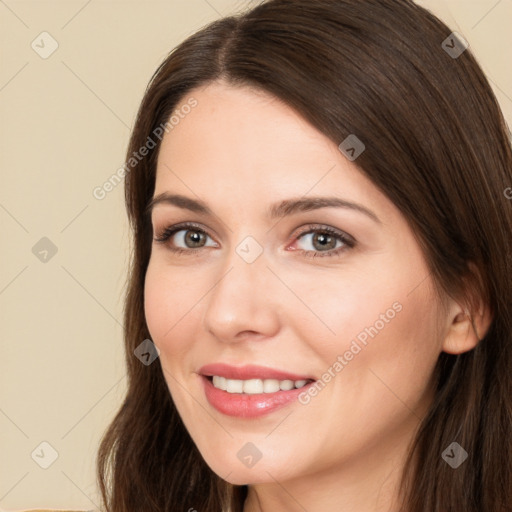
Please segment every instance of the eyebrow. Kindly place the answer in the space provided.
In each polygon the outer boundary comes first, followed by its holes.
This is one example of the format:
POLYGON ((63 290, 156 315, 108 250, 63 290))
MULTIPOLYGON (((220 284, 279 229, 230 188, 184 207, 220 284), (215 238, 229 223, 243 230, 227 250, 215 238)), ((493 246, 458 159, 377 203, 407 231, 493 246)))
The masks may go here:
MULTIPOLYGON (((294 198, 281 201, 270 206, 268 210, 267 214, 270 219, 280 218, 300 212, 310 211, 322 208, 331 207, 351 209, 366 215, 379 224, 383 223, 375 213, 362 205, 336 197, 311 197, 294 198)), ((196 213, 208 216, 213 216, 213 212, 205 202, 177 194, 171 194, 164 192, 151 199, 145 211, 146 215, 150 215, 156 205, 163 204, 173 205, 196 213)))

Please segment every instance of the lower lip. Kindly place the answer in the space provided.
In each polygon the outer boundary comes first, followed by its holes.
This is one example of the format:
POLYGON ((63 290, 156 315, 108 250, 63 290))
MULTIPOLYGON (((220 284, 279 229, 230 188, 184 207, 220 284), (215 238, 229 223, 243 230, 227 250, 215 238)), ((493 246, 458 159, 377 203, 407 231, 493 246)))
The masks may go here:
POLYGON ((218 411, 226 415, 243 418, 251 418, 260 417, 283 407, 298 399, 298 395, 315 382, 310 383, 300 388, 295 388, 288 391, 280 391, 273 393, 243 394, 239 393, 229 393, 214 387, 212 382, 206 377, 201 375, 207 400, 218 411))

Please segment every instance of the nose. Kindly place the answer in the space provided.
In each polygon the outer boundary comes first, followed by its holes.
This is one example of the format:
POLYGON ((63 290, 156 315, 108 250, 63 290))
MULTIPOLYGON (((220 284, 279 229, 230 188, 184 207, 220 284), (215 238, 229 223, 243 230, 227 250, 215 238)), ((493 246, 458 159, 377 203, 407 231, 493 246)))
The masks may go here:
POLYGON ((255 261, 248 263, 233 250, 230 255, 219 268, 210 292, 207 296, 207 305, 204 317, 204 326, 207 331, 220 341, 230 343, 250 339, 262 339, 274 336, 279 328, 279 314, 284 301, 279 301, 280 295, 278 287, 282 286, 267 266, 267 262, 264 251, 255 261))

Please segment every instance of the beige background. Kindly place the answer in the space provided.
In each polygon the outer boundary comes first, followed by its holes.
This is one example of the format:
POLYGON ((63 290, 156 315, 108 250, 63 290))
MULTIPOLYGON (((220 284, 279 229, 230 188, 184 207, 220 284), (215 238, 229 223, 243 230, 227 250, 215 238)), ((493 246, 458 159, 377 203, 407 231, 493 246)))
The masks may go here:
MULTIPOLYGON (((95 482, 95 453, 101 435, 120 403, 125 389, 121 320, 129 235, 125 215, 122 183, 100 200, 93 197, 92 190, 104 183, 123 163, 128 136, 146 84, 159 63, 176 44, 208 22, 245 7, 247 0, 87 1, 1 1, 0 138, 0 224, 1 228, 0 303, 0 506, 6 510, 41 507, 93 510, 100 504, 95 482), (44 263, 31 250, 45 236, 58 248, 44 263), (45 60, 31 47, 32 41, 40 53, 51 48, 48 36, 37 37, 45 30, 58 42, 58 49, 45 60), (51 449, 41 442, 49 443, 59 456, 47 470, 38 464, 50 461, 51 449)), ((509 70, 512 42, 512 0, 430 0, 421 2, 467 39, 497 94, 510 126, 512 118, 512 77, 509 70)))

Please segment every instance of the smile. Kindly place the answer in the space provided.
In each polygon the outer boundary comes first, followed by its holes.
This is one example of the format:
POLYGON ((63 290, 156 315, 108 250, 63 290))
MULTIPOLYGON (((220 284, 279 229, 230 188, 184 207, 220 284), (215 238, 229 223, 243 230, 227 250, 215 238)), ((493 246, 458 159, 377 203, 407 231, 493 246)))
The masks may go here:
POLYGON ((308 380, 295 380, 259 379, 252 379, 244 380, 230 379, 220 376, 215 375, 209 378, 215 388, 232 393, 254 394, 265 393, 274 393, 280 391, 287 391, 300 388, 304 386, 308 383, 308 380))
POLYGON ((213 408, 224 415, 241 418, 256 418, 270 413, 298 401, 298 396, 314 383, 315 379, 309 375, 298 375, 287 371, 252 365, 242 367, 229 365, 222 363, 217 363, 204 366, 197 372, 200 376, 206 400, 213 408))

